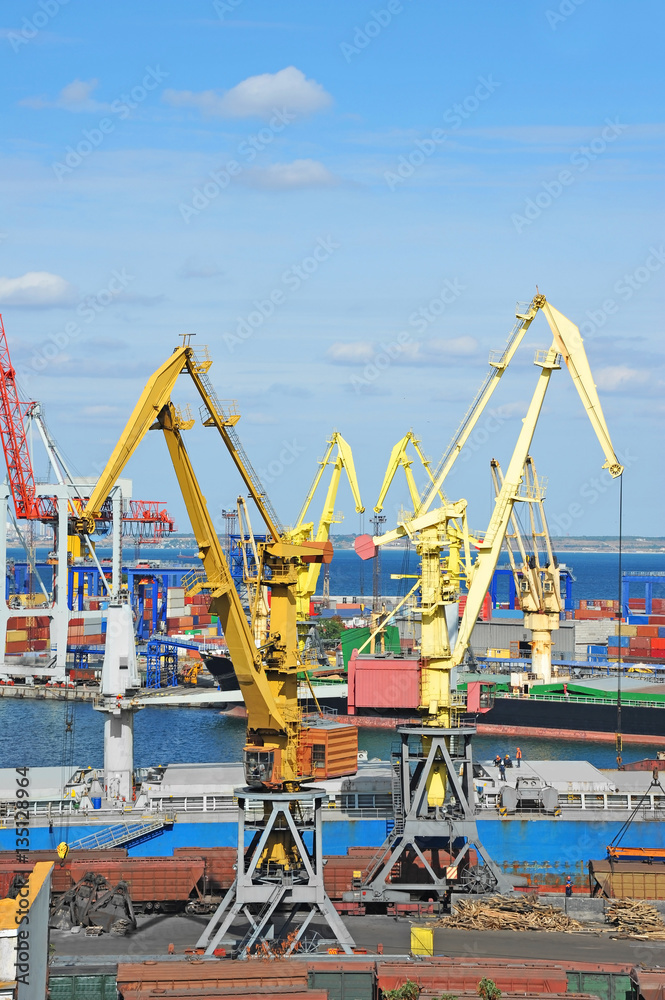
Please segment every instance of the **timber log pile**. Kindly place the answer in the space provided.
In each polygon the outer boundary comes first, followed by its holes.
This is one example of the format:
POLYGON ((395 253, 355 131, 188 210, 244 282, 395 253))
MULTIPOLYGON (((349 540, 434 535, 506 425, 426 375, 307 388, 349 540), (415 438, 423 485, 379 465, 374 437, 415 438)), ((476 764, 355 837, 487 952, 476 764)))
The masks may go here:
POLYGON ((665 940, 665 925, 658 911, 652 905, 639 900, 622 899, 613 900, 606 910, 606 918, 608 922, 615 925, 619 931, 616 937, 627 937, 657 940, 665 940))
POLYGON ((560 909, 554 906, 541 903, 534 899, 523 897, 495 896, 485 900, 459 900, 455 905, 455 912, 435 922, 432 926, 484 931, 497 930, 574 932, 583 929, 579 922, 569 917, 560 909))

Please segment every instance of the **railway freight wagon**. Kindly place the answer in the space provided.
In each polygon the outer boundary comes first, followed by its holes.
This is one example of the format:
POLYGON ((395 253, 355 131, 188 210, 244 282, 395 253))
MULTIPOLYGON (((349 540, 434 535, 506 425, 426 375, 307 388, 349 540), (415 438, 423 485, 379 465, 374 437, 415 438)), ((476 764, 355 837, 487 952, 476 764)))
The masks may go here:
MULTIPOLYGON (((0 898, 8 894, 15 876, 28 877, 35 862, 40 860, 53 862, 52 893, 55 900, 90 874, 104 877, 111 887, 126 882, 135 912, 170 912, 207 913, 213 911, 234 881, 237 856, 234 847, 175 848, 173 857, 128 857, 126 849, 73 850, 63 862, 53 850, 31 851, 18 861, 15 852, 0 852, 0 898)), ((327 893, 341 912, 363 916, 367 910, 360 896, 356 902, 343 902, 343 895, 356 887, 377 854, 374 848, 350 847, 346 855, 331 855, 325 859, 324 882, 327 893)), ((414 883, 423 882, 422 898, 410 904, 387 904, 388 913, 408 912, 433 913, 438 909, 421 859, 406 856, 400 862, 401 874, 414 883)), ((442 872, 451 859, 447 851, 424 851, 433 870, 442 872)), ((465 865, 477 865, 477 853, 471 849, 465 859, 465 865)))
POLYGON ((619 898, 654 900, 665 900, 665 864, 645 861, 626 861, 614 862, 609 859, 589 860, 589 883, 592 896, 603 896, 614 899, 619 898))

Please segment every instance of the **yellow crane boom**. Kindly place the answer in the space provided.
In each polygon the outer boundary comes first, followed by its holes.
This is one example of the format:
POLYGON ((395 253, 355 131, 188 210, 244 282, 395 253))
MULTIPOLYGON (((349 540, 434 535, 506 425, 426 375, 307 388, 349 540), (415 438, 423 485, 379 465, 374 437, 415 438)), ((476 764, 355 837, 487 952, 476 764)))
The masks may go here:
POLYGON ((516 321, 503 351, 492 351, 489 358, 490 370, 467 412, 463 418, 445 452, 433 477, 433 482, 424 492, 414 510, 414 514, 424 514, 430 509, 446 478, 484 411, 537 313, 545 304, 545 296, 537 294, 528 306, 517 313, 516 321))
MULTIPOLYGON (((420 441, 411 429, 402 439, 395 444, 391 452, 386 471, 377 502, 373 510, 377 513, 381 513, 387 493, 400 466, 404 468, 411 501, 414 511, 418 509, 420 502, 420 493, 417 487, 411 466, 413 461, 407 454, 407 447, 411 443, 423 467, 427 473, 431 484, 436 484, 431 469, 431 460, 426 457, 420 447, 420 441)), ((441 489, 437 487, 436 492, 443 504, 447 503, 446 498, 441 489)))
POLYGON ((301 666, 298 650, 295 589, 301 567, 323 559, 327 547, 312 541, 303 546, 284 537, 282 527, 234 429, 239 417, 235 404, 223 406, 206 377, 211 364, 206 350, 197 355, 188 344, 178 349, 149 379, 76 526, 80 532, 93 532, 98 507, 149 429, 163 430, 206 573, 200 584, 211 587, 215 612, 219 615, 248 713, 248 745, 245 756, 247 782, 256 786, 293 788, 312 775, 303 773, 299 751, 300 723, 297 693, 297 674, 301 666), (259 585, 264 573, 271 589, 270 632, 263 647, 257 649, 181 436, 179 418, 170 400, 170 394, 180 373, 188 372, 201 395, 204 424, 218 429, 273 539, 259 546, 259 585))
MULTIPOLYGON (((537 352, 534 363, 541 368, 541 373, 503 482, 495 503, 495 509, 483 541, 475 543, 479 553, 467 578, 469 582, 466 604, 455 642, 451 649, 442 606, 452 598, 444 594, 446 583, 440 572, 440 555, 445 543, 448 522, 460 516, 466 508, 466 500, 424 512, 398 524, 395 530, 374 538, 359 539, 356 549, 363 559, 373 557, 377 546, 405 535, 417 541, 421 562, 423 618, 422 635, 421 707, 433 725, 449 726, 452 718, 453 700, 450 685, 450 672, 462 661, 496 565, 515 502, 530 498, 521 490, 524 467, 552 371, 559 368, 559 347, 565 348, 564 358, 606 456, 606 466, 613 476, 621 475, 622 467, 613 450, 578 328, 555 311, 549 310, 557 329, 551 349, 537 352)), ((533 315, 546 304, 545 296, 538 295, 532 304, 533 315)))
MULTIPOLYGON (((332 525, 341 522, 343 516, 335 512, 335 505, 342 472, 346 473, 355 503, 356 513, 363 513, 365 509, 361 500, 353 456, 352 449, 339 432, 334 431, 327 445, 326 453, 319 463, 319 467, 303 504, 294 528, 288 533, 288 537, 294 541, 308 543, 312 539, 314 524, 305 520, 315 494, 321 482, 326 467, 332 464, 332 472, 316 533, 313 540, 323 546, 329 543, 330 533, 332 525), (331 459, 336 448, 336 454, 332 462, 331 459)), ((302 566, 299 572, 296 593, 297 615, 299 622, 308 619, 311 599, 316 592, 321 565, 321 562, 314 562, 302 566)), ((333 557, 331 548, 324 557, 324 562, 329 562, 333 557)))

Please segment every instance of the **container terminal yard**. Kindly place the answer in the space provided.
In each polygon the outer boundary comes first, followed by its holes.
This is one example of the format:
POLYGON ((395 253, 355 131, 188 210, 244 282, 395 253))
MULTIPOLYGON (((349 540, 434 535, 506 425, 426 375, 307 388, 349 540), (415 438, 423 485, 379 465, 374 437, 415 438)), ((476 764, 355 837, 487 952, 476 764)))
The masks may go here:
POLYGON ((518 309, 515 324, 436 469, 426 460, 412 431, 394 446, 375 506, 374 534, 356 537, 356 554, 376 567, 382 545, 409 538, 418 556, 418 572, 401 598, 383 598, 375 575, 371 607, 328 592, 337 487, 345 472, 359 513, 363 510, 350 444, 335 431, 293 528, 283 526, 238 436, 239 405, 219 399, 209 374, 214 358, 186 337, 151 375, 102 474, 94 480, 73 478, 37 403, 20 400, 4 327, 1 334, 0 427, 9 481, 0 499, 1 567, 8 583, 0 617, 5 646, 1 698, 62 699, 67 727, 78 699, 88 699, 104 721, 102 768, 65 761, 0 770, 0 881, 2 929, 21 955, 23 916, 46 977, 48 941, 55 952, 48 966, 50 996, 68 996, 86 981, 101 996, 232 996, 239 977, 253 996, 271 992, 370 997, 416 983, 417 992, 474 991, 485 980, 506 995, 591 995, 657 999, 665 947, 665 868, 663 757, 665 601, 652 593, 662 578, 625 575, 616 601, 573 601, 572 575, 554 553, 544 510, 545 489, 530 452, 552 374, 569 371, 611 477, 622 474, 578 329, 540 294, 518 309), (535 356, 535 387, 505 472, 493 460, 494 513, 482 534, 469 529, 466 500, 448 500, 445 481, 532 323, 542 311, 553 345, 535 356), (242 763, 134 765, 134 718, 146 705, 214 706, 247 720, 242 763), (123 561, 122 534, 158 538, 175 527, 164 503, 131 500, 125 468, 150 427, 162 432, 198 548, 197 567, 123 561), (216 430, 254 508, 240 497, 231 530, 219 539, 184 441, 195 422, 171 397, 185 376, 200 395, 202 426, 216 430), (483 728, 501 733, 581 733, 616 739, 617 768, 603 770, 586 762, 474 756, 474 735, 483 728), (37 521, 51 531, 50 557, 40 564, 28 543, 26 562, 6 560, 8 516, 17 528, 37 521), (406 472, 413 508, 386 531, 382 503, 400 468, 406 472), (362 724, 386 726, 394 733, 390 760, 369 760, 357 750, 362 724), (35 422, 58 482, 37 484, 27 443, 27 423, 35 422), (642 762, 622 763, 623 738, 646 742, 650 749, 642 762), (308 519, 312 501, 327 472, 328 484, 319 525, 308 519), (423 464, 429 483, 420 494, 411 473, 412 450, 423 464), (95 541, 111 535, 111 564, 100 561, 95 541), (326 649, 326 623, 339 626, 326 649))

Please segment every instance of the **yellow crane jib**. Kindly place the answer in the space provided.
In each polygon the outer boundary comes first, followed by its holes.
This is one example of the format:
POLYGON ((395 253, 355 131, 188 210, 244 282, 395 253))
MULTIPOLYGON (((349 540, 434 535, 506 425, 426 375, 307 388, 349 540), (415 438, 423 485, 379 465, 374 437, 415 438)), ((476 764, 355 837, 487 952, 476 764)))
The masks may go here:
POLYGON ((570 373, 606 457, 606 461, 603 467, 608 469, 611 476, 615 478, 622 474, 623 468, 614 451, 611 440, 579 329, 575 324, 553 307, 550 303, 546 302, 542 308, 558 349, 570 373))
MULTIPOLYGON (((396 443, 391 452, 383 482, 374 511, 381 514, 387 493, 400 466, 404 468, 406 478, 413 510, 418 508, 420 501, 420 496, 411 467, 413 461, 409 456, 406 450, 410 442, 429 478, 431 484, 435 485, 434 477, 431 470, 431 460, 425 456, 420 447, 420 441, 411 429, 401 440, 396 443)), ((435 490, 444 504, 448 501, 441 489, 437 487, 435 490)))
POLYGON ((298 621, 309 619, 310 600, 316 592, 321 564, 329 564, 333 556, 333 547, 329 539, 332 525, 342 520, 342 515, 335 512, 335 505, 342 472, 345 471, 354 500, 356 513, 363 513, 365 509, 361 500, 351 447, 339 432, 335 431, 327 443, 328 447, 324 456, 319 462, 319 467, 304 501, 294 528, 285 534, 288 539, 306 546, 323 546, 324 559, 303 558, 296 588, 296 608, 298 621), (314 536, 314 524, 304 522, 327 465, 332 465, 332 472, 317 529, 314 536))
POLYGON ((283 539, 277 519, 230 423, 205 376, 210 364, 206 351, 202 359, 189 345, 177 349, 148 381, 103 472, 81 520, 84 529, 94 529, 94 512, 150 428, 162 430, 196 540, 208 588, 212 596, 211 611, 219 617, 248 714, 248 743, 245 754, 247 782, 255 787, 292 788, 312 776, 304 772, 298 750, 301 724, 298 703, 298 657, 294 591, 299 567, 329 558, 331 545, 314 541, 299 544, 283 539), (190 421, 171 404, 170 394, 180 373, 186 370, 197 384, 208 419, 221 429, 223 438, 273 537, 261 547, 260 560, 270 571, 272 598, 270 616, 271 625, 263 653, 258 650, 182 438, 181 431, 190 421))
POLYGON ((161 365, 148 381, 92 494, 76 522, 76 530, 82 534, 92 534, 95 529, 95 519, 100 516, 102 506, 119 476, 158 414, 169 399, 179 376, 185 368, 188 358, 194 353, 191 347, 180 347, 161 365))

